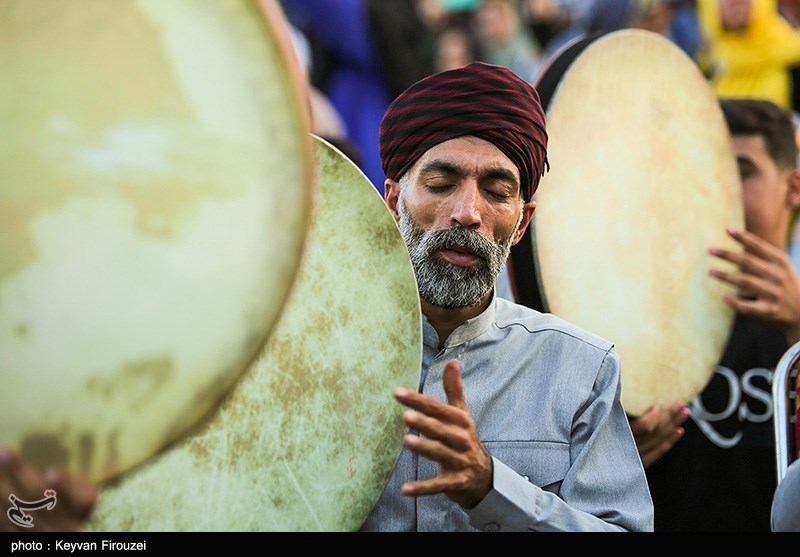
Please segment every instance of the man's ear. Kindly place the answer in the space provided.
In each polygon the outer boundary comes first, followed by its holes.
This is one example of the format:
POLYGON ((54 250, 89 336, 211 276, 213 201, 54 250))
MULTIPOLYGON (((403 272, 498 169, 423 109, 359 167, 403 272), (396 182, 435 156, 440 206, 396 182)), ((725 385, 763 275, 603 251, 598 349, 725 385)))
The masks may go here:
POLYGON ((800 209, 800 169, 795 169, 790 171, 787 178, 787 183, 786 206, 791 210, 795 210, 800 209))
POLYGON ((400 184, 394 180, 386 179, 384 183, 384 194, 385 202, 390 212, 397 222, 399 222, 398 201, 399 200, 400 184))
POLYGON ((536 201, 531 200, 525 203, 522 208, 522 219, 514 236, 512 245, 516 245, 522 238, 531 221, 537 205, 536 201))

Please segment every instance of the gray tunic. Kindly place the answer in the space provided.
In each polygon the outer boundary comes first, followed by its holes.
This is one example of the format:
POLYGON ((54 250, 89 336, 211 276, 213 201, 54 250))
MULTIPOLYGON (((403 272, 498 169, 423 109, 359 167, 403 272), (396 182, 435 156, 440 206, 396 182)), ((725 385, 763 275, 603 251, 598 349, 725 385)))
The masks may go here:
POLYGON ((362 527, 362 531, 653 531, 654 510, 644 472, 620 397, 621 391, 619 356, 610 342, 557 318, 495 296, 487 311, 457 328, 446 341, 445 349, 439 353, 437 333, 423 316, 423 360, 419 391, 446 400, 442 382, 444 365, 453 358, 461 361, 466 401, 477 427, 480 439, 494 459, 493 490, 474 508, 466 511, 443 495, 412 497, 401 494, 401 485, 408 480, 431 478, 437 474, 438 464, 403 449, 388 485, 362 527))

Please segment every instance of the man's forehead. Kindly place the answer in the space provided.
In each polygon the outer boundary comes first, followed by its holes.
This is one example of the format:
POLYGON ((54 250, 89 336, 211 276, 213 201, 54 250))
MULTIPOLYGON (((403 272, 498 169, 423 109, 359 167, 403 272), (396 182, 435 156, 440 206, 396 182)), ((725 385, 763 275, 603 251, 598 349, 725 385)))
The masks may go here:
POLYGON ((733 148, 737 157, 744 156, 752 157, 768 156, 767 147, 766 142, 762 136, 758 134, 734 134, 731 138, 733 148))
POLYGON ((423 172, 435 170, 442 171, 447 165, 470 172, 483 172, 494 169, 510 171, 519 184, 519 170, 509 157, 502 152, 499 148, 490 142, 473 136, 465 136, 441 142, 427 150, 416 162, 411 170, 417 172, 423 172))

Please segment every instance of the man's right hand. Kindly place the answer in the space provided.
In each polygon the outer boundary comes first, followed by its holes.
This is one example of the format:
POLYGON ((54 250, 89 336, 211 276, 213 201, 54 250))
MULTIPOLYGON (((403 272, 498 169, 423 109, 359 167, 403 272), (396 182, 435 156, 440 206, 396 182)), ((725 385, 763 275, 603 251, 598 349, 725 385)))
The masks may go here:
POLYGON ((667 408, 663 408, 659 405, 655 404, 643 415, 629 422, 644 467, 647 468, 661 458, 684 435, 684 429, 680 426, 690 417, 690 412, 687 406, 681 402, 675 402, 667 408))
POLYGON ((5 448, 0 448, 0 508, 3 512, 0 516, 0 531, 12 532, 35 531, 51 531, 64 532, 80 530, 90 515, 96 503, 98 493, 96 487, 87 481, 59 470, 51 469, 41 472, 15 452, 5 448), (49 509, 43 508, 36 510, 22 511, 32 518, 33 527, 29 528, 17 526, 6 512, 16 506, 9 498, 12 494, 18 502, 33 502, 43 499, 47 490, 54 490, 56 494, 56 504, 49 509))

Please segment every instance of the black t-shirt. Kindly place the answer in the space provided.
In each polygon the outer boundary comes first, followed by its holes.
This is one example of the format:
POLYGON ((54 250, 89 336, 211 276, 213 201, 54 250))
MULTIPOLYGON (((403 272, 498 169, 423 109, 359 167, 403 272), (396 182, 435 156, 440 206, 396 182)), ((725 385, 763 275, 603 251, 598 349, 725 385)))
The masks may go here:
POLYGON ((669 452, 646 471, 655 507, 655 532, 770 532, 770 510, 777 479, 771 386, 774 369, 789 347, 783 334, 759 319, 738 315, 722 360, 708 386, 691 405, 692 417, 684 423, 685 435, 669 452))

